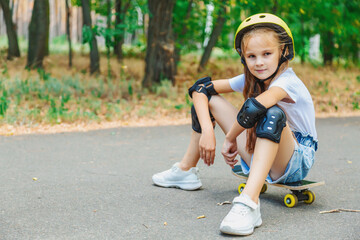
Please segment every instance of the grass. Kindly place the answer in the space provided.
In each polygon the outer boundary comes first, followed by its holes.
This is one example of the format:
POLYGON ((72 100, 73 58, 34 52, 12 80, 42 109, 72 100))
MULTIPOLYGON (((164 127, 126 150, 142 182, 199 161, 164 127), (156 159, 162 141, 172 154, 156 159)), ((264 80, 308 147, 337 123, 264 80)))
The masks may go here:
MULTIPOLYGON (((209 74, 213 79, 230 78, 242 72, 242 66, 238 59, 220 57, 211 61, 203 72, 199 73, 196 70, 199 60, 198 56, 190 54, 184 57, 178 68, 178 75, 176 79, 176 85, 172 86, 168 81, 163 81, 160 85, 153 88, 153 93, 141 88, 141 83, 145 66, 142 59, 128 58, 121 64, 114 59, 110 61, 111 78, 108 77, 106 59, 103 55, 101 59, 101 74, 92 77, 88 73, 89 60, 87 54, 75 53, 73 60, 73 68, 67 68, 68 60, 66 54, 60 53, 53 53, 44 60, 45 70, 25 70, 26 56, 10 61, 5 61, 4 51, 1 56, 0 69, 0 133, 5 134, 9 132, 17 133, 17 129, 47 128, 49 126, 91 126, 98 125, 121 126, 190 123, 190 112, 191 100, 187 95, 187 88, 197 79, 209 74)), ((303 81, 311 93, 314 101, 317 116, 337 116, 360 115, 360 70, 356 68, 345 69, 341 68, 317 67, 307 64, 291 63, 294 70, 303 81)), ((235 106, 240 107, 243 100, 240 93, 227 94, 228 98, 235 106)))

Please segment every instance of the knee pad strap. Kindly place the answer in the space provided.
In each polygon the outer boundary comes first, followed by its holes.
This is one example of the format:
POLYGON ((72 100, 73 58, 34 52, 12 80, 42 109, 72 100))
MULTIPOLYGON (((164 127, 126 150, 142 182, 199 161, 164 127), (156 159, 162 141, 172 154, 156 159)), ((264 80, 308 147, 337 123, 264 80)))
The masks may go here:
MULTIPOLYGON (((197 115, 196 112, 194 105, 192 105, 191 110, 192 124, 192 128, 195 132, 200 133, 202 132, 199 120, 197 115)), ((215 121, 215 119, 209 110, 211 120, 214 124, 215 121)))
POLYGON ((258 123, 257 122, 256 133, 257 137, 264 138, 266 138, 274 142, 278 143, 280 142, 281 134, 283 129, 286 125, 286 116, 283 110, 277 106, 272 106, 274 107, 269 108, 266 113, 264 117, 260 119, 258 123))
POLYGON ((218 94, 215 89, 210 77, 203 77, 205 78, 198 79, 193 86, 188 89, 188 93, 191 98, 192 98, 192 93, 195 91, 199 93, 202 93, 207 96, 208 100, 210 101, 212 95, 216 95, 218 94))

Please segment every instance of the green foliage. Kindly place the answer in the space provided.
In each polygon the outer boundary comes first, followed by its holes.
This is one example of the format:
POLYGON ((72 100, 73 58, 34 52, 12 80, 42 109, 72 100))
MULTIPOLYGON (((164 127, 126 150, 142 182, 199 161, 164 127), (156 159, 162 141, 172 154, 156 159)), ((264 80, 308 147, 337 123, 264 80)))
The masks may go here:
POLYGON ((44 69, 42 68, 38 68, 37 71, 39 75, 40 79, 45 81, 49 79, 51 77, 51 73, 46 73, 44 69))
POLYGON ((329 81, 326 80, 324 84, 322 81, 319 81, 318 84, 318 88, 323 90, 321 92, 323 95, 329 92, 329 81))
POLYGON ((71 5, 74 6, 81 6, 82 5, 81 0, 71 0, 71 5))
POLYGON ((186 108, 190 109, 193 103, 192 102, 190 99, 190 97, 187 93, 185 96, 185 104, 178 104, 174 106, 175 109, 180 110, 186 107, 186 108))
MULTIPOLYGON (((320 0, 316 1, 306 0, 297 1, 287 0, 276 0, 278 1, 266 0, 251 1, 245 0, 231 0, 228 6, 227 12, 228 18, 216 46, 225 49, 231 49, 233 46, 233 36, 238 26, 245 17, 262 12, 268 12, 273 13, 281 17, 289 26, 293 34, 295 43, 296 55, 304 61, 309 61, 309 39, 313 36, 319 33, 321 34, 321 50, 323 55, 331 55, 333 59, 343 60, 346 64, 350 61, 358 63, 358 57, 360 37, 360 21, 357 16, 360 11, 360 4, 358 0, 320 0)), ((215 7, 212 16, 215 22, 217 11, 223 1, 213 0, 207 1, 194 1, 190 17, 188 19, 186 13, 189 1, 177 1, 174 11, 174 30, 177 47, 181 49, 185 53, 187 49, 193 50, 196 49, 203 43, 205 35, 204 30, 206 22, 206 4, 211 4, 215 7), (185 24, 186 32, 183 31, 185 24)))
POLYGON ((93 35, 93 31, 92 28, 86 25, 84 25, 82 31, 82 43, 85 44, 87 43, 91 43, 93 35))
POLYGON ((4 117, 5 114, 8 108, 9 104, 8 94, 6 90, 4 89, 3 88, 2 96, 0 98, 0 116, 3 117, 4 117))
POLYGON ((47 124, 59 124, 64 122, 71 123, 78 121, 87 122, 91 121, 118 120, 125 114, 131 115, 134 111, 141 116, 157 114, 155 109, 172 109, 178 100, 177 88, 173 87, 169 81, 165 81, 155 88, 156 92, 149 97, 149 93, 146 89, 141 90, 141 84, 130 77, 126 71, 118 79, 109 79, 104 77, 92 78, 87 78, 82 75, 69 76, 65 76, 61 78, 56 78, 44 71, 38 71, 38 74, 23 78, 15 77, 12 79, 6 77, 0 76, 0 124, 6 123, 26 125, 46 123, 47 124), (134 106, 142 105, 139 109, 134 110, 134 106), (141 101, 145 103, 138 103, 141 101))
POLYGON ((4 75, 6 75, 8 71, 7 64, 4 62, 2 71, 0 72, 4 75))
POLYGON ((112 47, 114 43, 113 39, 116 37, 123 36, 124 32, 132 33, 136 30, 144 27, 138 24, 139 10, 142 14, 147 12, 146 1, 142 0, 132 0, 122 1, 122 7, 124 8, 125 4, 129 6, 128 10, 124 13, 113 13, 108 11, 114 9, 114 1, 109 1, 110 5, 108 9, 108 1, 93 0, 91 6, 96 13, 106 17, 108 19, 105 21, 110 21, 110 27, 102 20, 98 20, 94 25, 92 29, 84 27, 83 32, 83 43, 87 43, 91 40, 93 35, 100 36, 104 37, 107 47, 112 47), (119 17, 122 22, 118 24, 115 24, 114 18, 119 17))
POLYGON ((130 82, 128 84, 128 92, 131 97, 133 94, 133 88, 130 82))
MULTIPOLYGON (((94 9, 96 13, 100 14, 101 15, 106 16, 108 15, 108 11, 107 0, 101 0, 103 1, 97 0, 93 0, 92 3, 92 9, 94 9)), ((110 6, 111 4, 110 8, 114 7, 112 6, 112 2, 113 1, 109 0, 110 6)))
MULTIPOLYGON (((321 34, 321 51, 323 56, 328 56, 339 63, 349 66, 349 62, 359 64, 360 21, 358 17, 360 10, 359 0, 301 0, 297 1, 289 0, 260 0, 256 1, 244 0, 230 0, 226 3, 227 9, 227 21, 217 42, 216 46, 223 49, 232 49, 234 33, 241 22, 246 17, 255 13, 268 12, 278 15, 289 25, 294 37, 296 56, 303 61, 309 61, 309 39, 316 34, 321 34)), ((173 12, 173 29, 175 44, 178 53, 184 54, 202 48, 206 35, 205 30, 208 4, 213 6, 212 16, 213 22, 216 21, 219 8, 225 2, 218 0, 177 0, 173 12)), ((132 34, 137 30, 144 29, 144 19, 140 25, 138 19, 148 14, 147 0, 122 0, 122 7, 129 5, 127 12, 119 14, 115 13, 108 14, 108 2, 104 0, 91 0, 91 7, 97 13, 113 20, 109 29, 104 22, 97 22, 91 29, 83 28, 83 42, 88 43, 94 34, 105 38, 108 49, 114 45, 114 38, 123 37, 125 33, 132 34), (115 24, 114 19, 118 17, 122 23, 115 24)), ((140 36, 131 43, 145 49, 146 36, 140 36)), ((81 0, 71 0, 73 5, 81 6, 81 0)), ((114 9, 115 1, 110 1, 110 8, 114 9)), ((144 57, 143 55, 136 54, 136 56, 144 57)))
POLYGON ((360 103, 359 105, 360 99, 360 91, 356 91, 358 92, 353 93, 352 97, 354 100, 352 102, 353 110, 360 110, 360 103))
POLYGON ((198 49, 198 46, 203 43, 205 37, 205 33, 204 31, 206 23, 206 8, 203 2, 204 1, 194 0, 192 5, 189 7, 190 1, 184 0, 176 1, 173 13, 173 32, 174 30, 176 48, 185 53, 192 50, 198 49), (188 13, 188 8, 190 10, 188 13))
POLYGON ((353 110, 360 110, 360 107, 359 102, 352 102, 353 108, 353 110))
POLYGON ((123 47, 123 53, 125 57, 133 58, 131 57, 140 58, 144 58, 145 56, 146 50, 146 46, 144 45, 136 46, 138 45, 130 45, 124 44, 123 47))
MULTIPOLYGON (((103 104, 111 103, 113 99, 108 92, 112 92, 114 97, 122 99, 122 92, 126 91, 125 89, 116 87, 109 83, 105 84, 104 80, 99 80, 93 79, 89 81, 80 80, 78 77, 66 77, 62 79, 57 79, 47 75, 46 81, 44 81, 44 73, 40 72, 38 78, 33 78, 6 80, 0 77, 0 90, 2 94, 0 96, 0 122, 15 123, 20 120, 28 122, 58 123, 75 121, 79 119, 99 120, 98 115, 101 113, 103 104)), ((107 110, 115 117, 121 115, 121 101, 115 104, 107 104, 107 110)))

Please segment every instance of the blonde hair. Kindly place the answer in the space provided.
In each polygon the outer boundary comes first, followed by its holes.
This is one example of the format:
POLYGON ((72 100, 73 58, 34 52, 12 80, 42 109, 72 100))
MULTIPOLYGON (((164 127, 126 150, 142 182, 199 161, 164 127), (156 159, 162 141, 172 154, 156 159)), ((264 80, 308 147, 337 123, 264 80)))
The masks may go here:
MULTIPOLYGON (((286 32, 275 32, 272 28, 268 27, 261 27, 258 26, 245 33, 242 39, 241 46, 242 52, 244 53, 248 42, 251 38, 258 34, 264 33, 269 34, 269 41, 272 35, 277 41, 279 49, 282 54, 286 55, 289 49, 284 53, 281 52, 288 43, 287 37, 286 32)), ((253 76, 246 65, 244 64, 245 85, 243 92, 244 99, 249 99, 247 98, 255 97, 262 93, 266 90, 264 84, 265 83, 257 83, 255 76, 253 76)), ((253 153, 254 151, 256 139, 256 125, 252 128, 247 129, 247 136, 246 149, 248 153, 253 153)), ((270 81, 275 78, 283 71, 288 67, 289 62, 288 60, 280 65, 278 72, 270 81)))

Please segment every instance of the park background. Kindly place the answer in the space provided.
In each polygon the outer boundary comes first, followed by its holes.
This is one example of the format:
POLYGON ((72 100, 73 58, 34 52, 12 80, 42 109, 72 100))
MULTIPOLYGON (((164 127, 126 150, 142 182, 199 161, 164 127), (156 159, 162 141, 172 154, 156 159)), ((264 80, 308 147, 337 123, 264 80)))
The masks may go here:
MULTIPOLYGON (((360 71, 359 67, 360 45, 360 0, 318 0, 314 1, 270 0, 247 1, 191 0, 146 1, 140 0, 0 0, 0 133, 6 135, 39 132, 52 132, 126 126, 140 126, 190 123, 190 111, 191 101, 186 90, 199 77, 210 76, 214 79, 229 78, 242 73, 242 66, 233 45, 233 37, 238 26, 245 17, 260 12, 275 13, 287 22, 294 36, 296 57, 290 65, 312 93, 317 117, 360 115, 360 71)), ((241 107, 243 99, 240 93, 229 94, 229 100, 236 106, 241 107)))

